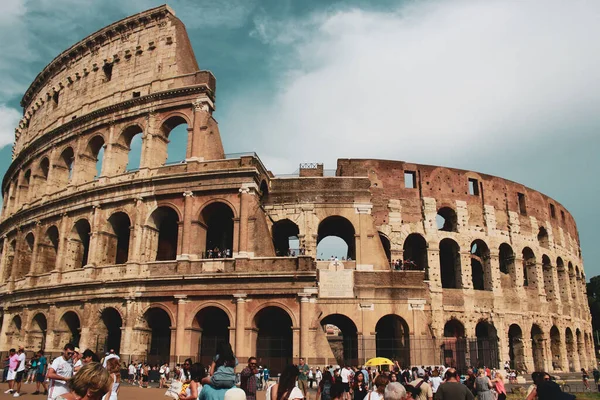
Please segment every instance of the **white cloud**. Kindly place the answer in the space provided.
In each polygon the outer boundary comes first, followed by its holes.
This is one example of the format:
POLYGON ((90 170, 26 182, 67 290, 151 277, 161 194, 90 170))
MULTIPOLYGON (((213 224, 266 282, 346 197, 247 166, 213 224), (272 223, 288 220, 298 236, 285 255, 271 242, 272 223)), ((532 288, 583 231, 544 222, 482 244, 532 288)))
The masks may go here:
POLYGON ((14 132, 17 125, 22 116, 20 112, 16 109, 7 107, 0 103, 0 148, 6 145, 12 144, 14 140, 14 132))
POLYGON ((496 0, 481 2, 456 0, 452 2, 432 1, 413 3, 390 14, 356 9, 318 13, 302 20, 274 21, 264 17, 255 19, 253 36, 270 45, 280 54, 273 68, 280 78, 278 92, 270 98, 259 98, 255 92, 244 93, 229 107, 231 114, 221 118, 223 129, 245 133, 244 146, 260 149, 261 155, 276 172, 293 171, 299 161, 326 161, 331 169, 337 157, 375 157, 461 166, 465 156, 486 148, 488 152, 510 148, 525 140, 548 134, 555 126, 585 119, 597 120, 600 101, 600 54, 597 50, 597 39, 600 35, 600 2, 534 1, 530 2, 496 0), (311 160, 298 159, 303 155, 311 160))

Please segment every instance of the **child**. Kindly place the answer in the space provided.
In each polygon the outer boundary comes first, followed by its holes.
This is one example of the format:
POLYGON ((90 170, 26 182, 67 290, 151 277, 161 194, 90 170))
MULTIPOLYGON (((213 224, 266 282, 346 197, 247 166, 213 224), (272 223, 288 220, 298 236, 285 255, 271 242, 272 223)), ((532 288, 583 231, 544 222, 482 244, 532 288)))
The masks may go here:
POLYGON ((217 347, 217 353, 210 368, 210 377, 204 377, 201 382, 203 384, 208 384, 214 388, 231 388, 235 386, 235 374, 234 369, 238 362, 234 355, 230 344, 226 342, 221 342, 217 347))

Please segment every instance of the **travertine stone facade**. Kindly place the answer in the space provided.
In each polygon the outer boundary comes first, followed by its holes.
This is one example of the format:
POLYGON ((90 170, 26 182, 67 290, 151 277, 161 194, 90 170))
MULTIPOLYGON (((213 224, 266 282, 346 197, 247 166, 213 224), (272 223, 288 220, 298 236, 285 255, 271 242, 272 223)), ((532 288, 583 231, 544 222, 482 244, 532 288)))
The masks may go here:
POLYGON ((396 358, 407 364, 497 365, 508 359, 519 369, 575 370, 594 364, 590 317, 577 229, 573 218, 558 202, 520 184, 468 171, 394 161, 339 159, 335 177, 324 177, 322 164, 304 165, 299 177, 278 177, 269 172, 254 153, 226 157, 214 117, 215 79, 210 72, 199 70, 183 25, 168 7, 162 6, 127 18, 98 31, 62 53, 40 73, 23 98, 24 117, 16 131, 13 161, 3 180, 4 201, 0 226, 0 298, 2 302, 0 352, 24 343, 29 351, 43 347, 54 354, 70 339, 99 352, 113 347, 125 358, 175 361, 187 357, 210 359, 217 340, 230 340, 240 360, 253 354, 276 370, 294 357, 306 356, 310 363, 336 363, 324 326, 331 323, 343 331, 343 358, 354 365, 377 354, 396 358), (319 242, 330 235, 346 241, 349 259, 336 266, 317 259, 319 242), (187 153, 182 163, 166 165, 171 130, 182 124, 187 126, 187 153), (326 286, 320 278, 341 268, 354 271, 349 282, 340 280, 340 288, 326 286), (141 134, 140 168, 129 167, 132 140, 141 134), (415 270, 397 271, 390 267, 390 260, 413 260, 415 270), (297 237, 301 246, 288 255, 289 237, 297 237))

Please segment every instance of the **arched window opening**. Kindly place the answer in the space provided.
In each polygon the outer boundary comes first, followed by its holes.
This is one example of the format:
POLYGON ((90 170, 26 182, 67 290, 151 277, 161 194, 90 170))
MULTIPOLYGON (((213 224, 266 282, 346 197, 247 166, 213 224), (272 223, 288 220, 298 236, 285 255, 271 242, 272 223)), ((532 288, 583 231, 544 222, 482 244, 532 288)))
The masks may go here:
POLYGON ((32 323, 31 329, 29 332, 29 340, 28 347, 36 349, 45 349, 46 342, 47 324, 47 320, 44 314, 39 313, 34 316, 32 323))
POLYGON ((126 128, 121 134, 118 141, 120 146, 112 149, 115 152, 114 157, 114 162, 116 166, 116 172, 117 174, 129 171, 134 171, 139 169, 141 165, 142 145, 143 129, 137 125, 133 125, 126 128))
POLYGON ((171 330, 172 322, 168 313, 160 308, 154 307, 147 310, 144 315, 144 318, 147 324, 149 330, 147 343, 149 344, 147 351, 149 363, 154 364, 167 362, 170 358, 171 338, 171 330))
POLYGON ((510 365, 511 369, 522 370, 526 370, 525 362, 524 349, 523 336, 521 328, 517 324, 512 324, 509 328, 508 334, 509 348, 509 353, 510 365))
POLYGON ((85 155, 85 161, 81 167, 85 172, 85 181, 89 181, 100 177, 102 173, 102 168, 105 142, 103 136, 97 135, 92 138, 88 143, 85 155))
POLYGON ((88 264, 89 250, 91 227, 88 221, 84 219, 81 219, 76 222, 71 231, 69 243, 70 250, 68 254, 72 254, 70 261, 72 264, 70 269, 76 269, 81 268, 88 264))
POLYGON ((217 347, 221 342, 230 343, 230 329, 231 323, 226 312, 217 307, 211 306, 204 308, 197 313, 193 323, 196 329, 192 330, 192 346, 197 345, 196 351, 191 354, 197 354, 198 361, 204 365, 210 365, 215 354, 217 354, 217 347))
POLYGON ((266 180, 262 180, 260 186, 260 195, 261 201, 265 201, 268 199, 269 191, 269 187, 266 180))
POLYGON ((459 320, 451 319, 445 323, 443 335, 444 335, 443 343, 441 347, 444 359, 444 364, 459 370, 464 370, 467 366, 466 358, 467 350, 467 345, 465 335, 465 329, 463 324, 459 320))
POLYGON ((292 363, 293 349, 292 321, 290 317, 282 308, 271 306, 263 309, 258 312, 255 317, 255 325, 257 330, 256 337, 256 354, 259 364, 268 366, 274 376, 282 372, 283 368, 292 363))
MULTIPOLYGON (((337 256, 340 254, 333 254, 333 249, 332 245, 336 242, 330 241, 322 243, 323 240, 329 237, 336 237, 342 239, 345 243, 347 247, 346 254, 341 254, 343 258, 350 260, 355 260, 356 255, 355 236, 355 229, 351 222, 345 218, 340 216, 330 216, 321 221, 318 228, 317 247, 317 253, 321 259, 325 259, 329 257, 329 252, 333 256, 337 256)), ((339 246, 334 251, 340 251, 339 246)))
POLYGON ((109 307, 102 311, 101 315, 102 325, 97 327, 98 331, 98 340, 96 352, 103 353, 113 350, 115 354, 120 354, 121 332, 123 322, 120 313, 115 308, 109 307))
POLYGON ((56 260, 58 252, 59 242, 59 234, 57 226, 52 226, 47 229, 44 238, 40 242, 38 246, 38 256, 37 261, 39 266, 38 271, 41 273, 48 273, 56 268, 56 260))
POLYGON ((233 222, 234 214, 232 210, 227 204, 220 202, 214 202, 205 207, 201 213, 201 219, 204 223, 206 231, 205 254, 205 258, 231 257, 233 252, 233 222))
POLYGON ((523 286, 527 287, 530 286, 536 289, 537 285, 535 273, 536 265, 536 260, 535 256, 533 252, 529 247, 525 247, 522 252, 523 262, 523 286))
POLYGON ((181 162, 186 159, 188 139, 188 127, 187 122, 182 116, 173 116, 163 123, 161 128, 161 132, 168 141, 167 151, 165 163, 168 164, 181 162))
POLYGON ((458 232, 458 221, 456 212, 452 208, 448 207, 443 207, 438 210, 436 218, 437 227, 439 231, 454 232, 458 232))
POLYGON ((558 279, 558 281, 562 283, 559 286, 561 301, 565 306, 568 304, 570 296, 569 291, 569 285, 564 283, 569 281, 568 273, 565 267, 563 259, 561 257, 557 257, 556 264, 558 279))
POLYGON ((540 247, 548 249, 549 247, 549 239, 547 230, 543 227, 540 227, 538 232, 537 239, 540 247))
POLYGON ((410 365, 410 333, 408 324, 404 319, 396 315, 390 314, 381 318, 376 325, 376 354, 381 357, 384 357, 396 360, 403 366, 410 365))
POLYGON ((498 338, 497 330, 492 323, 485 321, 481 321, 476 326, 475 332, 477 340, 470 347, 471 357, 471 361, 476 360, 475 364, 478 368, 482 368, 484 366, 495 366, 500 365, 498 338))
POLYGON ((42 159, 39 165, 39 169, 41 176, 44 180, 47 180, 48 177, 50 164, 49 163, 49 159, 45 157, 45 158, 42 159))
POLYGON ((379 232, 379 236, 384 252, 389 264, 391 261, 391 245, 389 239, 383 233, 379 232))
POLYGON ((575 342, 573 334, 571 328, 566 328, 565 335, 565 339, 567 354, 569 372, 577 372, 575 368, 575 342))
POLYGON ((547 255, 543 255, 542 260, 542 266, 544 283, 544 287, 547 299, 548 300, 556 300, 556 294, 554 289, 554 285, 552 267, 550 259, 547 255))
POLYGON ((414 264, 417 270, 425 270, 428 276, 428 257, 427 250, 428 246, 424 237, 417 233, 413 233, 408 235, 403 244, 403 253, 404 263, 410 265, 414 264))
POLYGON ((460 251, 459 245, 453 239, 443 239, 440 243, 440 254, 439 252, 440 260, 441 278, 442 288, 460 288, 462 285, 460 251))
POLYGON ((22 321, 20 316, 16 315, 15 317, 14 315, 8 334, 9 336, 13 336, 15 340, 20 340, 20 335, 22 328, 22 321))
POLYGON ((562 370, 563 366, 560 349, 561 345, 560 332, 556 326, 552 326, 550 332, 551 348, 552 362, 552 366, 553 370, 562 370))
POLYGON ((353 321, 345 315, 339 314, 331 314, 321 320, 321 325, 336 361, 340 365, 358 365, 358 339, 357 328, 353 321))
POLYGON ((277 256, 292 256, 300 254, 300 247, 293 247, 292 243, 296 243, 298 241, 299 229, 295 223, 288 219, 284 219, 274 223, 272 229, 272 235, 275 251, 277 256))
POLYGON ((58 183, 67 184, 71 182, 73 176, 74 156, 74 152, 71 147, 67 147, 60 155, 58 164, 55 166, 58 177, 57 181, 58 183))
POLYGON ((152 259, 158 261, 175 260, 177 256, 178 246, 178 233, 179 217, 176 211, 170 207, 164 206, 156 209, 151 215, 149 224, 152 229, 149 233, 152 245, 150 254, 152 259))
POLYGON ((30 272, 33 255, 34 251, 35 239, 33 233, 29 232, 25 237, 25 242, 21 252, 19 261, 17 265, 17 269, 15 278, 18 279, 26 276, 30 272))
POLYGON ((30 191, 31 175, 31 170, 29 169, 24 173, 21 187, 21 191, 22 195, 20 199, 21 204, 22 203, 28 203, 30 199, 30 194, 29 196, 30 191))
POLYGON ((531 330, 531 341, 532 351, 533 355, 534 367, 536 371, 540 371, 544 370, 544 348, 543 350, 544 342, 544 337, 543 333, 541 329, 538 325, 534 324, 531 330))
POLYGON ((511 288, 516 286, 517 276, 516 278, 515 258, 516 258, 513 250, 511 246, 506 243, 502 243, 499 248, 499 258, 500 268, 501 276, 500 274, 501 284, 502 288, 511 288))
POLYGON ((75 346, 79 346, 80 335, 81 329, 80 320, 77 314, 73 311, 69 311, 64 314, 61 319, 59 324, 60 328, 58 333, 54 333, 59 336, 59 343, 71 343, 75 346))
POLYGON ((129 216, 123 212, 118 212, 110 216, 108 220, 113 236, 109 238, 107 249, 108 264, 122 264, 127 263, 128 259, 130 242, 131 224, 129 216))
POLYGON ((474 290, 492 290, 491 266, 489 249, 486 243, 481 240, 475 240, 471 245, 471 260, 472 282, 474 290))

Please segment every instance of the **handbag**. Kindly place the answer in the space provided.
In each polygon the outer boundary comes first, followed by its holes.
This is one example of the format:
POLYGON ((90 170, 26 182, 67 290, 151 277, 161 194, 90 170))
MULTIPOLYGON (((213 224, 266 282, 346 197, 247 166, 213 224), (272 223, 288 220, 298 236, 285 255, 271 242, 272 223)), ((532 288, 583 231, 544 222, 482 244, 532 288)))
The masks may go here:
POLYGON ((184 389, 183 388, 183 384, 181 381, 177 380, 173 380, 170 385, 168 389, 165 393, 165 396, 170 397, 174 399, 179 399, 179 395, 184 389))

